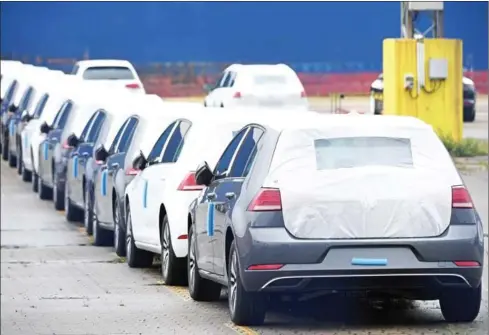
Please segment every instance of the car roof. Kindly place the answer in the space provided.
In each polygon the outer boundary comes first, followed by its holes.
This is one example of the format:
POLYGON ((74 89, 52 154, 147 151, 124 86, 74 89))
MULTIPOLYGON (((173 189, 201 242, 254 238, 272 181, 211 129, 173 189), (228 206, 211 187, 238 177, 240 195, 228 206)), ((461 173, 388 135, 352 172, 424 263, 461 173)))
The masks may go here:
POLYGON ((114 66, 127 67, 131 68, 133 67, 131 63, 130 62, 126 60, 114 59, 95 59, 91 60, 85 60, 79 61, 75 64, 77 65, 81 68, 86 68, 96 66, 114 66))
POLYGON ((290 67, 285 64, 281 63, 279 64, 245 64, 247 65, 241 64, 233 64, 227 67, 225 71, 245 71, 249 73, 257 74, 272 73, 289 73, 294 72, 290 67))

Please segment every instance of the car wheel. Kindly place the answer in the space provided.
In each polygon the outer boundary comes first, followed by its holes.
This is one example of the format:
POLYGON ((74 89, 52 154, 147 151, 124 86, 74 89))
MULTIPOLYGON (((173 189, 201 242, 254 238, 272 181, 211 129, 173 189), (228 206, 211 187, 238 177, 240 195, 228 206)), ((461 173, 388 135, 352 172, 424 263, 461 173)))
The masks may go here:
POLYGON ((65 208, 65 195, 63 191, 63 190, 58 187, 58 178, 55 173, 53 185, 53 198, 54 208, 59 211, 63 211, 65 208))
POLYGON ((463 121, 466 122, 474 122, 475 120, 476 113, 475 111, 475 107, 471 109, 470 108, 470 112, 466 113, 463 114, 463 121))
POLYGON ((224 106, 222 102, 220 106, 222 108, 224 108, 224 106))
POLYGON ((187 266, 188 288, 191 298, 196 301, 215 301, 219 300, 222 287, 220 284, 201 277, 199 273, 196 254, 197 243, 194 224, 192 225, 189 231, 188 242, 189 247, 187 261, 187 266))
POLYGON ((21 164, 21 168, 22 172, 21 173, 22 181, 27 182, 31 182, 32 180, 32 172, 26 169, 24 164, 22 160, 21 164))
POLYGON ((66 220, 69 222, 78 222, 82 221, 83 217, 83 213, 80 209, 73 205, 69 196, 69 194, 68 183, 65 183, 65 188, 63 193, 60 192, 60 193, 59 197, 63 196, 64 200, 64 207, 66 220))
POLYGON ((446 321, 451 323, 466 322, 473 322, 479 314, 482 296, 481 291, 482 284, 477 288, 451 289, 447 289, 439 300, 441 311, 446 321))
POLYGON ((175 254, 172 246, 171 237, 171 233, 167 215, 165 215, 163 222, 163 226, 161 230, 160 242, 161 246, 161 266, 162 278, 166 285, 187 285, 186 270, 186 263, 187 263, 185 258, 177 258, 175 254))
POLYGON ((231 320, 237 325, 241 326, 260 325, 264 323, 267 309, 267 305, 263 295, 259 293, 246 292, 241 282, 238 255, 235 242, 234 240, 230 246, 228 265, 228 303, 231 320))
POLYGON ((17 159, 17 171, 18 175, 22 175, 22 154, 21 150, 20 145, 17 145, 16 155, 17 159))
POLYGON ((44 200, 51 200, 53 195, 52 193, 52 189, 44 185, 42 178, 39 175, 37 178, 38 184, 38 195, 39 199, 44 200))
POLYGON ((34 172, 32 172, 32 191, 35 193, 39 192, 38 191, 38 185, 39 187, 38 182, 39 184, 38 179, 39 179, 38 175, 34 172))
POLYGON ((154 256, 155 255, 145 250, 142 250, 136 247, 133 236, 132 229, 132 222, 130 208, 128 205, 126 216, 126 253, 127 263, 129 267, 134 268, 143 268, 150 267, 153 262, 154 256))
POLYGON ((14 156, 10 150, 8 150, 8 163, 9 167, 16 167, 17 160, 15 156, 14 156))
POLYGON ((4 136, 4 140, 2 144, 2 159, 6 161, 9 159, 9 155, 8 142, 4 136))
POLYGON ((91 195, 89 188, 89 186, 86 186, 85 191, 84 212, 84 226, 87 234, 90 236, 93 234, 93 203, 91 195))
POLYGON ((93 232, 92 230, 93 238, 94 242, 92 243, 96 246, 108 246, 112 245, 113 232, 105 229, 100 226, 99 223, 98 218, 94 209, 92 217, 93 232))
POLYGON ((116 200, 115 204, 114 215, 114 248, 117 255, 121 257, 125 257, 126 255, 125 235, 122 229, 121 224, 122 226, 121 218, 122 218, 119 201, 116 200))

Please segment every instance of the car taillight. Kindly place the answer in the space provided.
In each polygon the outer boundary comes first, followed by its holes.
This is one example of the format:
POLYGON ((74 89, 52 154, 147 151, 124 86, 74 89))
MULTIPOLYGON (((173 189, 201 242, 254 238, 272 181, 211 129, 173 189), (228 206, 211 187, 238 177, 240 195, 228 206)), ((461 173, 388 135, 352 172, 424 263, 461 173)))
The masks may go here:
POLYGON ((240 92, 235 92, 233 96, 233 98, 241 98, 242 96, 240 92))
POLYGON ((306 93, 307 92, 303 91, 301 93, 301 98, 305 98, 306 97, 306 93))
POLYGON ((127 169, 125 174, 128 176, 134 176, 138 174, 140 170, 138 169, 132 168, 128 168, 130 169, 127 169))
POLYGON ((465 187, 463 186, 452 186, 452 208, 473 208, 473 205, 472 200, 469 193, 465 187))
POLYGON ((195 172, 189 172, 184 178, 179 185, 177 189, 177 190, 182 191, 191 191, 202 190, 204 187, 204 185, 197 185, 195 177, 195 172))
POLYGON ((100 165, 104 164, 104 161, 100 160, 96 160, 96 162, 95 160, 96 164, 100 165))
POLYGON ((281 195, 279 189, 267 188, 261 188, 257 195, 253 199, 248 207, 248 211, 258 212, 261 211, 278 211, 282 210, 281 201, 281 195))
POLYGON ((132 84, 128 84, 127 83, 126 88, 134 89, 136 89, 140 88, 139 84, 137 83, 130 83, 132 84))
POLYGON ((459 267, 479 267, 480 265, 480 263, 475 261, 454 261, 454 264, 459 267))
POLYGON ((62 148, 65 149, 71 149, 72 147, 68 144, 67 140, 62 144, 62 148))

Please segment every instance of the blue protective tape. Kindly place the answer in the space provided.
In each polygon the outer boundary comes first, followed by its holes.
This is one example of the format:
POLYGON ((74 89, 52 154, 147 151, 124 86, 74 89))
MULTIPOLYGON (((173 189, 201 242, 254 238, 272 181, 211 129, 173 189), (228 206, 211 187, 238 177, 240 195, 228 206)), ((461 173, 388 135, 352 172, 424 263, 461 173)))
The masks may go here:
POLYGON ((44 160, 48 160, 48 155, 49 145, 47 141, 45 143, 44 141, 43 148, 43 152, 44 160))
POLYGON ((145 182, 144 186, 143 195, 143 208, 147 208, 147 200, 148 186, 148 182, 147 180, 143 181, 145 182))
POLYGON ((12 136, 15 132, 15 120, 10 120, 10 127, 9 131, 12 136))
POLYGON ((101 176, 101 194, 102 196, 106 196, 107 194, 107 170, 103 170, 101 176))
POLYGON ((77 178, 78 176, 78 158, 79 158, 78 156, 74 156, 73 159, 73 177, 77 178))
POLYGON ((210 203, 208 204, 207 221, 207 235, 212 237, 214 234, 214 215, 215 207, 214 203, 210 203))
POLYGON ((374 259, 358 258, 354 258, 351 260, 351 264, 353 265, 368 266, 385 266, 388 264, 388 260, 386 259, 374 259))
POLYGON ((28 138, 25 134, 23 137, 23 141, 24 149, 27 149, 28 147, 28 138))

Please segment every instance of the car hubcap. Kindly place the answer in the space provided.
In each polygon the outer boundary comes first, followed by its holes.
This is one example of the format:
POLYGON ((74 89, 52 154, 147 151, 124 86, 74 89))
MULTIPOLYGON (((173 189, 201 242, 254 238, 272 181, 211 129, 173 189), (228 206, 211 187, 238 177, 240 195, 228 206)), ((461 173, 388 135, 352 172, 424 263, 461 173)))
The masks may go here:
POLYGON ((195 238, 193 233, 190 242, 189 263, 189 274, 188 272, 190 290, 192 291, 194 290, 195 280, 196 263, 195 262, 195 238))
POLYGON ((170 234, 168 224, 166 222, 163 234, 162 245, 162 266, 165 277, 167 276, 169 267, 168 265, 169 259, 169 246, 170 234))
POLYGON ((230 283, 229 288, 228 296, 229 302, 229 307, 232 313, 234 313, 236 304, 237 286, 237 259, 236 252, 233 252, 231 259, 229 278, 230 283))
POLYGON ((85 198, 85 210, 84 221, 85 229, 87 229, 89 228, 90 210, 89 208, 90 204, 89 195, 87 191, 85 198))
POLYGON ((117 250, 118 248, 120 231, 119 222, 119 213, 118 215, 119 209, 117 203, 116 205, 114 219, 115 222, 113 223, 115 224, 114 231, 114 246, 117 250))
POLYGON ((53 187, 53 200, 56 204, 57 200, 57 184, 55 180, 53 187))
POLYGON ((132 236, 132 224, 130 216, 130 214, 128 214, 126 232, 126 251, 127 259, 129 259, 131 258, 132 248, 131 250, 132 236))

